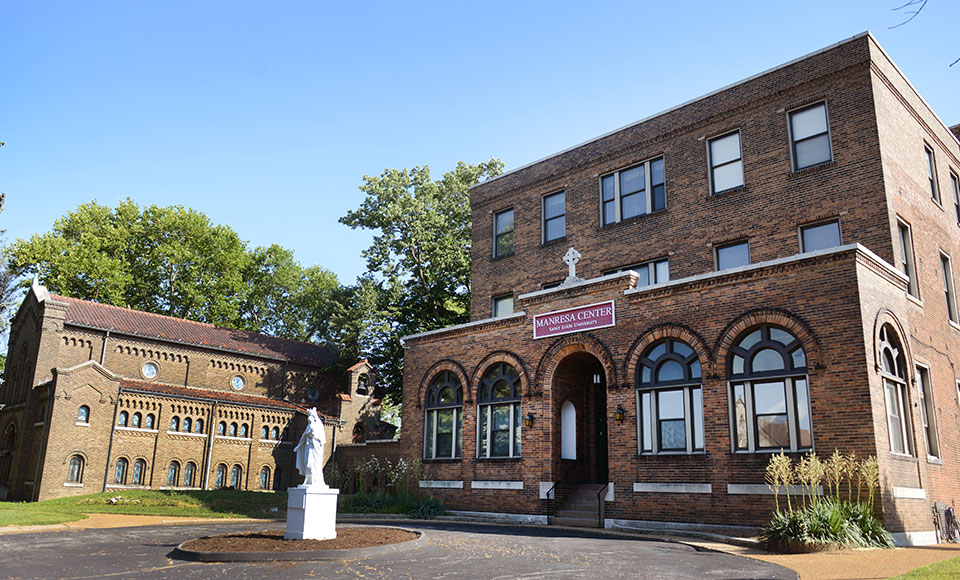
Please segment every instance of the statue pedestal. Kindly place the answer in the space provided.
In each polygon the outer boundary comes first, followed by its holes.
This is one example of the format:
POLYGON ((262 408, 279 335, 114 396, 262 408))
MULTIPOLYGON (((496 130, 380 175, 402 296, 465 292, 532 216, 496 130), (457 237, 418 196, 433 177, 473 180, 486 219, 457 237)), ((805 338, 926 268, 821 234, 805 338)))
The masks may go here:
POLYGON ((310 486, 303 485, 288 489, 288 500, 286 526, 284 539, 293 540, 311 539, 322 540, 336 538, 336 521, 338 489, 318 485, 310 486))

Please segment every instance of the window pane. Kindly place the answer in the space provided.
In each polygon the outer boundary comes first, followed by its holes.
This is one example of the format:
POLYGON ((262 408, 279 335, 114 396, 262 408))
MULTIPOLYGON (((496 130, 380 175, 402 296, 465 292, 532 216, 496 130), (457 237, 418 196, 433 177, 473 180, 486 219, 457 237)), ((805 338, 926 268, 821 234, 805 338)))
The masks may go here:
POLYGON ((453 452, 453 445, 454 423, 453 410, 437 411, 438 430, 437 437, 437 457, 451 457, 453 452))
POLYGON ((649 268, 649 264, 644 264, 633 269, 638 275, 637 287, 647 286, 651 284, 649 268))
POLYGON ((660 443, 660 448, 664 450, 686 450, 685 423, 683 419, 678 420, 661 420, 659 433, 660 443))
POLYGON ((510 405, 498 405, 493 407, 493 430, 497 431, 500 430, 509 430, 510 426, 510 405))
POLYGON ((822 135, 801 142, 797 142, 795 148, 797 169, 799 169, 826 162, 830 160, 830 147, 828 135, 822 135))
POLYGON ((758 437, 757 446, 761 448, 780 447, 789 447, 789 435, 786 415, 757 416, 757 435, 758 437))
POLYGON ((544 217, 547 219, 562 215, 565 211, 565 196, 563 192, 551 195, 544 198, 544 217))
POLYGON ((665 209, 665 186, 661 184, 659 185, 654 185, 651 189, 651 202, 652 204, 651 211, 657 211, 665 209))
POLYGON ((784 384, 781 380, 776 382, 760 383, 755 383, 753 391, 754 401, 754 407, 757 414, 767 414, 786 413, 786 404, 784 384))
POLYGON ((669 260, 662 260, 655 263, 655 283, 659 284, 667 282, 670 278, 669 273, 669 260))
POLYGON ((762 338, 761 330, 759 329, 752 332, 746 336, 739 342, 737 346, 745 350, 749 350, 752 346, 758 343, 762 338))
POLYGON ((802 348, 798 348, 791 353, 794 368, 797 369, 806 367, 806 363, 805 354, 802 348))
POLYGON ((740 384, 734 386, 734 402, 735 424, 735 443, 736 449, 748 449, 748 443, 746 413, 745 390, 744 385, 740 384))
POLYGON ((513 452, 514 456, 520 456, 522 436, 521 435, 521 423, 520 404, 516 402, 513 406, 514 442, 514 447, 513 452))
POLYGON ((462 454, 462 422, 463 418, 461 410, 457 408, 456 413, 457 419, 456 424, 455 443, 456 447, 455 456, 460 458, 462 454))
POLYGON ((607 225, 616 222, 616 206, 614 200, 604 202, 603 207, 603 213, 604 225, 607 225))
POLYGON ((641 415, 642 417, 641 426, 642 451, 652 451, 652 431, 651 408, 651 393, 647 392, 641 394, 641 415))
POLYGON ((665 183, 664 164, 664 160, 660 158, 650 162, 651 180, 653 186, 661 185, 665 183))
POLYGON ((904 444, 903 440, 899 404, 898 385, 892 381, 885 380, 885 395, 888 419, 888 428, 890 440, 891 451, 899 453, 904 453, 904 444))
POLYGON ((494 306, 494 317, 506 316, 513 313, 513 296, 506 296, 495 299, 494 306))
POLYGON ((513 211, 509 210, 498 214, 496 220, 496 233, 501 234, 513 230, 513 211))
POLYGON ((546 230, 545 235, 546 241, 549 241, 561 238, 565 236, 565 218, 564 216, 551 220, 546 223, 546 230))
POLYGON ((744 359, 738 355, 733 355, 733 362, 732 369, 734 374, 744 374, 744 359))
POLYGON ((681 364, 672 360, 667 360, 659 368, 657 374, 657 381, 663 382, 681 380, 684 378, 684 372, 681 364))
POLYGON ((794 381, 796 405, 797 405, 797 417, 798 445, 801 447, 812 447, 812 430, 809 409, 809 399, 806 379, 798 379, 794 381))
POLYGON ((694 353, 691 347, 684 343, 679 341, 672 341, 672 349, 673 353, 677 354, 684 358, 688 357, 694 353))
POLYGON ((719 270, 747 265, 749 264, 749 252, 747 243, 739 243, 732 245, 718 248, 717 252, 718 266, 719 270))
POLYGON ((621 219, 625 219, 646 213, 646 200, 643 193, 636 193, 629 195, 625 195, 621 197, 621 219))
POLYGON ((643 190, 645 186, 644 165, 620 172, 621 197, 622 196, 643 190))
POLYGON ((691 404, 693 412, 694 446, 695 449, 704 449, 704 428, 703 417, 702 394, 702 389, 696 388, 692 390, 692 399, 691 404))
POLYGON ((713 188, 714 192, 719 192, 738 187, 743 185, 743 181, 742 162, 739 161, 713 169, 713 188))
POLYGON ((770 339, 786 346, 794 342, 795 338, 793 335, 779 328, 774 327, 770 327, 769 330, 770 339))
POLYGON ((430 458, 434 458, 434 423, 436 411, 428 411, 427 413, 425 429, 425 457, 430 458))
POLYGON ((498 256, 509 254, 513 252, 513 245, 514 235, 512 230, 505 233, 498 234, 496 239, 497 251, 498 256))
POLYGON ((796 141, 827 131, 827 126, 825 112, 825 108, 822 104, 801 111, 795 112, 790 115, 791 119, 792 137, 796 141))
POLYGON ((803 251, 808 252, 835 247, 841 244, 839 225, 837 221, 805 227, 801 230, 802 235, 803 251))
POLYGON ((699 360, 694 360, 690 365, 690 372, 691 378, 701 378, 701 365, 699 360))
POLYGON ((754 373, 768 371, 781 370, 785 368, 784 364, 784 360, 780 353, 772 349, 768 348, 759 351, 754 355, 751 366, 754 373))
POLYGON ((487 456, 488 452, 487 438, 488 434, 489 412, 489 406, 482 406, 480 409, 480 426, 479 431, 480 435, 479 448, 479 455, 483 457, 487 456))
POLYGON ((738 132, 710 141, 710 149, 711 163, 713 167, 721 165, 740 158, 740 136, 738 132))
POLYGON ((684 419, 684 411, 683 390, 673 390, 671 391, 662 391, 657 394, 658 404, 658 416, 660 420, 671 419, 684 419))
POLYGON ((603 178, 601 182, 602 190, 602 201, 611 201, 615 199, 615 180, 614 175, 610 175, 603 178))

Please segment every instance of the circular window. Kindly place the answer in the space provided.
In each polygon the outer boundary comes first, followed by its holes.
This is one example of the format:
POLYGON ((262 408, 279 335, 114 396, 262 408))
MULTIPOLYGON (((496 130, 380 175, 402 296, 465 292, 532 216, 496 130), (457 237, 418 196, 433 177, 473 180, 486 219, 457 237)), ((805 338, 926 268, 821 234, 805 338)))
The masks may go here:
POLYGON ((312 401, 316 401, 319 397, 320 391, 316 388, 310 388, 307 392, 307 397, 312 401))
POLYGON ((152 362, 147 362, 142 365, 141 370, 141 374, 144 378, 148 379, 152 379, 158 376, 159 372, 159 367, 156 363, 152 362))
POLYGON ((231 386, 236 390, 242 390, 245 386, 245 381, 242 376, 236 375, 231 380, 231 386))

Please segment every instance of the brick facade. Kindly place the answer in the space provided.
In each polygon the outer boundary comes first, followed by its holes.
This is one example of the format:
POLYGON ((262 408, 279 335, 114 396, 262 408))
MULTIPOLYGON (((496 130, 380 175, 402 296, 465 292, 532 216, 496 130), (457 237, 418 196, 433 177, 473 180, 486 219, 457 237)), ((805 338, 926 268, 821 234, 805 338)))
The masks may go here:
POLYGON ((375 376, 368 362, 357 363, 342 378, 328 370, 334 356, 328 348, 52 295, 35 282, 12 322, 5 386, 0 391, 0 492, 8 499, 35 500, 113 490, 233 487, 246 490, 275 490, 298 484, 302 479, 296 469, 293 448, 306 425, 304 410, 315 405, 327 423, 326 460, 332 456, 339 441, 352 441, 353 432, 380 433, 379 400, 373 396, 375 376))
POLYGON ((735 401, 738 383, 748 392, 763 380, 734 380, 738 345, 756 329, 785 333, 802 346, 801 373, 777 372, 788 408, 777 417, 794 458, 811 448, 824 457, 835 451, 877 456, 881 466, 882 518, 901 543, 930 540, 930 502, 960 500, 960 402, 953 359, 960 348, 960 326, 948 321, 940 252, 960 260, 960 221, 950 177, 960 169, 960 142, 926 105, 871 36, 866 33, 474 187, 471 324, 405 338, 402 446, 406 455, 424 457, 425 443, 440 436, 425 433, 429 385, 447 370, 463 385, 462 451, 458 458, 425 459, 426 485, 451 508, 542 516, 549 510, 543 493, 559 481, 611 483, 613 490, 605 515, 612 520, 759 525, 768 519, 774 497, 763 492, 763 470, 770 456, 760 410, 742 412, 735 401), (680 418, 688 440, 702 432, 703 446, 680 453, 641 449, 644 425, 640 404, 641 389, 641 361, 666 341, 679 341, 695 354, 699 377, 670 387, 703 400, 688 402, 680 418), (481 379, 497 361, 508 361, 520 377, 522 417, 532 413, 533 426, 521 428, 519 457, 482 457, 478 449, 481 379), (602 179, 611 172, 663 158, 666 208, 603 226, 602 179), (907 453, 892 453, 888 402, 879 354, 881 330, 896 337, 906 371, 901 425, 907 430, 907 453), (789 126, 792 112, 819 105, 827 115, 829 159, 797 171, 789 126), (538 315, 609 301, 615 304, 616 325, 534 340, 533 319, 538 315), (709 140, 739 130, 743 185, 711 196, 709 140), (928 455, 916 367, 928 368, 940 450, 928 455), (543 243, 543 196, 562 191, 565 196, 565 237, 543 243), (842 241, 802 254, 801 227, 835 219, 842 241), (716 271, 716 246, 738 240, 749 241, 749 265, 716 271), (576 410, 577 460, 561 458, 561 408, 569 400, 576 410), (898 223, 910 224, 920 299, 909 296, 898 223), (494 214, 513 209, 512 253, 494 258, 494 214), (646 285, 645 273, 604 273, 657 258, 669 260, 669 279, 646 285), (576 274, 585 280, 551 287, 569 274, 561 259, 570 246, 581 252, 576 274), (931 200, 923 147, 934 152, 941 202, 931 200), (513 295, 515 315, 492 319, 492 298, 513 295), (701 407, 703 428, 691 425, 701 407))

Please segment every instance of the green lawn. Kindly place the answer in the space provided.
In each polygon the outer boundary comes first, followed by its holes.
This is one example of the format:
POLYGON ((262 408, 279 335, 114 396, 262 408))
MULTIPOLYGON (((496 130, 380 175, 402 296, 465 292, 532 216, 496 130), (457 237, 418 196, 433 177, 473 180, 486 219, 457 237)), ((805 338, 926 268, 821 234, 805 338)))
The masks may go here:
POLYGON ((29 503, 0 502, 0 526, 52 524, 84 519, 86 514, 103 513, 221 518, 284 518, 286 511, 287 492, 265 493, 224 490, 214 491, 171 491, 127 490, 120 492, 103 493, 29 503), (112 498, 120 498, 114 503, 108 502, 112 498))
POLYGON ((949 579, 960 578, 960 556, 914 570, 904 575, 892 578, 889 580, 920 580, 949 579))

